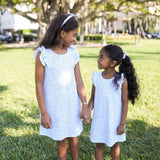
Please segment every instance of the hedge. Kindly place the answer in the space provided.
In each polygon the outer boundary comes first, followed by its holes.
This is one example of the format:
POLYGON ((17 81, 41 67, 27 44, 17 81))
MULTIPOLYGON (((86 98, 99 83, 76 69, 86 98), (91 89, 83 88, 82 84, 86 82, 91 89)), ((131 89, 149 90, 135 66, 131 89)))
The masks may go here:
MULTIPOLYGON (((101 34, 93 34, 91 35, 84 35, 84 40, 87 41, 101 41, 103 38, 101 34)), ((80 39, 80 35, 77 35, 77 39, 79 42, 80 39)), ((108 39, 108 35, 104 36, 107 38, 105 39, 108 39)))

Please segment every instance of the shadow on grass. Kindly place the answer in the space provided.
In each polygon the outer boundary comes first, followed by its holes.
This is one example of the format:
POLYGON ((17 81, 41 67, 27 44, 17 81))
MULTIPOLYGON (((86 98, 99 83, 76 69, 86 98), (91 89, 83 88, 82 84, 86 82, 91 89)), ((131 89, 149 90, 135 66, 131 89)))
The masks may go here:
POLYGON ((159 61, 158 57, 157 60, 155 57, 154 59, 150 56, 155 56, 160 55, 160 53, 156 52, 138 52, 136 53, 132 51, 128 52, 128 56, 132 59, 130 60, 142 60, 140 61, 151 60, 152 59, 154 61, 159 61))
POLYGON ((25 47, 18 47, 20 48, 16 47, 0 47, 0 51, 5 51, 16 50, 29 49, 31 48, 25 47))
MULTIPOLYGON (((128 40, 123 41, 119 41, 118 39, 118 42, 115 38, 115 40, 106 40, 106 43, 109 44, 114 44, 123 46, 128 45, 135 45, 135 41, 134 40, 130 41, 132 40, 126 41, 128 40)), ((85 41, 85 43, 89 43, 97 45, 96 44, 98 43, 103 44, 103 41, 85 41)), ((79 42, 78 44, 80 44, 79 42)))
POLYGON ((126 125, 127 131, 127 141, 122 144, 121 147, 122 152, 122 156, 126 157, 126 159, 131 157, 133 159, 147 159, 158 160, 160 156, 160 149, 159 151, 160 145, 160 135, 159 137, 160 131, 160 127, 155 127, 141 120, 135 120, 129 119, 131 120, 128 120, 126 125))
POLYGON ((98 54, 96 55, 91 55, 93 54, 89 55, 86 56, 82 55, 81 54, 80 58, 88 59, 93 58, 94 59, 98 59, 98 54))
MULTIPOLYGON (((132 54, 133 52, 133 54, 142 55, 140 54, 144 55, 142 54, 147 55, 152 55, 150 56, 155 55, 160 55, 160 51, 158 52, 159 51, 155 52, 151 52, 145 51, 141 52, 141 51, 136 52, 132 51, 129 51, 127 52, 132 54)), ((144 57, 144 56, 143 55, 143 57, 144 57)))
MULTIPOLYGON (((132 159, 130 160, 140 159, 149 160, 147 159, 158 160, 160 156, 160 149, 159 151, 160 145, 160 127, 155 127, 143 121, 139 120, 135 120, 129 119, 131 120, 127 120, 126 128, 127 128, 126 134, 127 136, 127 141, 122 143, 120 143, 121 149, 121 154, 120 159, 125 160, 132 159)), ((94 159, 94 150, 95 144, 91 143, 89 138, 90 130, 90 124, 88 125, 84 125, 84 130, 79 138, 79 145, 85 147, 80 147, 80 157, 86 157, 86 159, 94 159)), ((110 154, 110 148, 106 146, 105 145, 104 152, 104 156, 106 160, 111 159, 110 154)))
POLYGON ((54 160, 58 160, 57 154, 56 143, 56 142, 47 137, 41 136, 40 136, 37 134, 27 134, 29 135, 15 136, 16 137, 11 136, 7 136, 5 137, 1 136, 0 139, 0 143, 1 147, 0 148, 0 152, 1 160, 42 160, 49 160, 53 159, 54 160))
MULTIPOLYGON (((132 60, 136 59, 137 61, 137 59, 140 60, 150 60, 151 58, 152 57, 148 57, 137 53, 135 56, 135 54, 133 55, 128 55, 131 59, 132 60)), ((92 54, 85 56, 86 55, 81 55, 80 58, 83 59, 87 59, 85 60, 90 59, 94 59, 94 61, 97 61, 98 59, 98 53, 97 55, 92 54)), ((153 55, 155 54, 150 54, 153 55)))
MULTIPOLYGON (((14 112, 12 113, 13 112, 9 112, 5 110, 4 110, 0 112, 0 136, 7 136, 7 132, 4 130, 9 129, 19 130, 21 128, 32 128, 32 130, 38 130, 39 126, 39 123, 33 123, 25 122, 23 117, 14 112)), ((33 119, 35 117, 35 113, 33 113, 33 119)), ((32 115, 28 116, 31 117, 32 115)))
POLYGON ((130 45, 135 45, 136 46, 134 41, 132 42, 120 42, 116 41, 110 42, 110 41, 106 43, 108 44, 112 44, 121 46, 130 45))
MULTIPOLYGON (((132 59, 146 60, 150 60, 152 58, 149 56, 153 56, 156 55, 154 56, 160 55, 160 52, 140 52, 140 51, 136 53, 137 52, 130 51, 128 52, 127 52, 129 57, 132 59)), ((86 54, 88 55, 80 55, 80 58, 88 60, 86 59, 93 59, 97 60, 98 58, 98 51, 97 54, 91 53, 86 54)))
MULTIPOLYGON (((37 160, 42 159, 48 160, 53 159, 57 160, 56 142, 47 137, 38 135, 39 129, 39 123, 30 123, 26 122, 19 116, 15 113, 11 113, 6 111, 0 112, 0 150, 1 160, 12 159, 33 159, 37 160), (9 136, 8 131, 13 132, 7 129, 14 128, 16 133, 16 129, 17 130, 21 128, 31 128, 38 132, 35 134, 30 134, 19 136, 9 136)), ((135 120, 129 119, 126 124, 127 140, 126 142, 120 144, 121 146, 121 158, 119 159, 125 160, 129 160, 141 159, 148 160, 146 159, 158 160, 160 156, 160 150, 159 152, 160 144, 160 138, 159 134, 160 132, 160 128, 151 125, 143 121, 139 120, 135 120)), ((80 160, 94 160, 94 152, 95 144, 91 143, 89 137, 91 124, 83 124, 84 128, 83 132, 79 137, 79 154, 80 160)), ((104 152, 104 160, 110 159, 110 149, 105 145, 104 152)), ((68 151, 68 157, 70 157, 70 153, 68 151)), ((68 158, 69 160, 72 158, 68 158)))
POLYGON ((0 84, 0 93, 4 91, 8 90, 8 86, 1 86, 0 84))

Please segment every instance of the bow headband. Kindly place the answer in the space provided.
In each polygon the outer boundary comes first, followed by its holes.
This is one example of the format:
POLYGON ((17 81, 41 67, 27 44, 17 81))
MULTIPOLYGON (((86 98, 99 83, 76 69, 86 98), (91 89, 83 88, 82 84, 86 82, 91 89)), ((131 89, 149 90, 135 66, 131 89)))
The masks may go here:
POLYGON ((126 56, 126 52, 123 52, 123 58, 124 60, 126 56))
POLYGON ((66 22, 71 18, 74 17, 74 14, 70 13, 68 17, 64 20, 61 26, 62 28, 66 22))

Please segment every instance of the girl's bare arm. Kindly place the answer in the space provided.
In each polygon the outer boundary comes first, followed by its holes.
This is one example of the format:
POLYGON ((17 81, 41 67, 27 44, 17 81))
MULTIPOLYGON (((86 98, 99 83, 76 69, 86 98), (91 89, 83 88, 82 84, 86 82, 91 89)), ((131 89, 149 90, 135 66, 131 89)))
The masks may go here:
POLYGON ((81 100, 82 106, 82 111, 80 115, 81 118, 84 119, 85 123, 89 123, 90 119, 90 113, 89 115, 88 105, 87 103, 85 90, 81 75, 80 70, 79 63, 77 63, 75 67, 75 75, 77 87, 78 94, 81 100))
POLYGON ((78 94, 80 98, 82 104, 85 104, 83 105, 84 108, 87 108, 88 106, 86 104, 83 103, 86 103, 86 101, 87 103, 85 90, 81 75, 80 70, 79 63, 77 63, 75 67, 75 75, 77 87, 78 94))
POLYGON ((91 111, 94 107, 94 103, 95 91, 95 86, 93 84, 92 87, 91 96, 89 101, 88 108, 90 108, 91 111))
POLYGON ((124 78, 124 81, 122 85, 122 107, 121 120, 119 125, 117 129, 117 134, 119 134, 119 135, 124 133, 125 131, 125 125, 127 116, 128 108, 128 83, 126 78, 124 78))
POLYGON ((51 124, 51 120, 47 112, 45 104, 44 95, 44 88, 43 84, 44 80, 44 66, 41 64, 40 59, 40 55, 41 53, 39 52, 36 58, 35 71, 35 77, 36 89, 36 93, 37 99, 39 106, 41 114, 41 125, 46 128, 50 128, 51 124))

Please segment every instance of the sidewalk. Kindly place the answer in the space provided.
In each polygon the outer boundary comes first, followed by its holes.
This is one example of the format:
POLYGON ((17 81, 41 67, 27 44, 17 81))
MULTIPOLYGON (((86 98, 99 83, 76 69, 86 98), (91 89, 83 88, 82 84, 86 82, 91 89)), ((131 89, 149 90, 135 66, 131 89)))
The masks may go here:
POLYGON ((26 43, 6 43, 2 45, 9 48, 35 48, 38 44, 35 42, 30 42, 26 43))
MULTIPOLYGON (((11 43, 3 44, 3 46, 10 48, 34 48, 38 46, 38 43, 34 42, 29 42, 27 43, 11 43)), ((104 45, 101 43, 86 43, 82 45, 78 43, 75 45, 78 47, 101 47, 104 45)))

